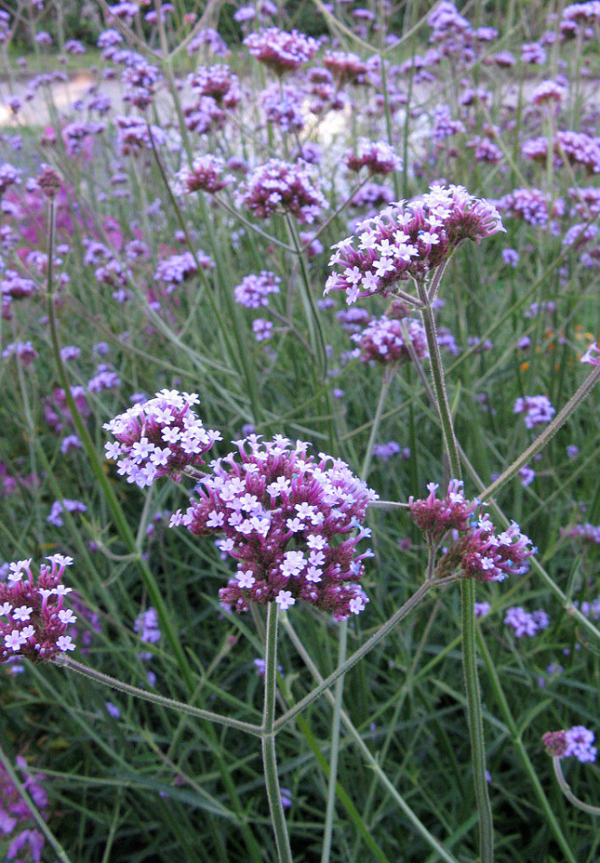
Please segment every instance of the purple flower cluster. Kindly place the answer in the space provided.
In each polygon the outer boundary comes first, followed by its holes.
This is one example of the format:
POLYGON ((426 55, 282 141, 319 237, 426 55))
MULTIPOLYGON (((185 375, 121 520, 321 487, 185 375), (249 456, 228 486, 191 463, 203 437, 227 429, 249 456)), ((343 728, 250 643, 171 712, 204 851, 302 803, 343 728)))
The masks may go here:
POLYGON ((61 581, 65 568, 73 563, 72 558, 56 554, 47 558, 52 565, 41 564, 36 585, 31 569, 31 559, 10 563, 7 582, 0 583, 0 662, 4 662, 17 655, 36 661, 51 660, 59 653, 74 650, 75 646, 71 637, 65 634, 68 626, 77 619, 71 610, 63 608, 63 597, 72 590, 64 586, 61 581))
POLYGON ((213 262, 203 251, 197 250, 195 259, 191 252, 185 252, 181 254, 176 254, 164 259, 159 262, 154 278, 159 280, 167 285, 166 291, 169 295, 182 283, 195 275, 198 271, 196 258, 202 269, 208 269, 215 266, 213 262))
POLYGON ((549 422, 555 413, 555 409, 551 404, 547 396, 541 395, 531 396, 520 397, 516 400, 512 411, 516 414, 524 413, 525 425, 529 430, 537 423, 549 422))
POLYGON ((303 92, 295 87, 273 84, 262 93, 262 101, 267 121, 276 125, 284 132, 301 131, 306 123, 302 108, 304 97, 303 92))
POLYGON ((227 64, 220 64, 208 67, 200 66, 195 73, 188 75, 188 83, 193 91, 201 97, 212 97, 218 105, 230 109, 235 108, 243 98, 237 75, 231 71, 227 64))
POLYGON ((354 53, 329 50, 325 52, 323 59, 323 66, 328 70, 339 85, 343 85, 347 83, 358 84, 364 83, 368 68, 368 64, 361 60, 359 56, 354 53))
POLYGON ((411 452, 409 448, 402 448, 398 442, 393 440, 386 443, 380 444, 375 444, 373 447, 373 456, 379 458, 383 461, 387 461, 391 457, 395 455, 400 455, 402 459, 406 460, 410 458, 411 452))
POLYGON ((248 610, 251 602, 263 605, 275 601, 283 611, 300 599, 342 620, 363 610, 368 600, 358 582, 364 574, 363 559, 371 555, 370 550, 356 555, 358 541, 371 533, 362 526, 368 503, 378 496, 355 476, 344 462, 321 453, 317 458, 307 454, 308 444, 300 441, 294 445, 286 438, 277 435, 272 441, 262 441, 254 434, 245 439, 235 442, 238 451, 211 463, 211 473, 200 480, 196 498, 184 514, 179 510, 171 519, 171 525, 185 525, 194 535, 225 534, 217 543, 220 550, 237 560, 237 574, 219 594, 221 601, 239 612, 248 610))
POLYGON ((275 158, 255 169, 245 183, 239 187, 236 202, 238 206, 242 205, 246 207, 259 219, 265 219, 275 214, 291 214, 301 223, 312 223, 319 217, 323 209, 328 209, 329 203, 311 178, 307 169, 299 164, 291 164, 275 158))
POLYGON ((234 292, 235 301, 248 308, 257 309, 261 307, 269 306, 269 295, 275 293, 279 293, 279 285, 282 280, 271 271, 261 271, 259 275, 251 274, 245 277, 240 284, 235 287, 234 292))
POLYGON ((550 217, 555 218, 564 215, 564 202, 559 198, 555 199, 536 188, 527 189, 519 187, 495 202, 499 211, 511 217, 518 218, 533 226, 546 228, 550 217))
POLYGON ((176 175, 176 183, 175 190, 177 194, 188 194, 198 191, 203 191, 213 194, 235 181, 235 177, 231 174, 223 174, 225 165, 223 160, 210 154, 193 159, 192 168, 183 168, 176 175))
POLYGON ((46 520, 51 524, 57 527, 62 527, 64 524, 62 513, 67 512, 73 513, 78 512, 82 513, 87 511, 87 505, 80 501, 71 499, 64 499, 60 500, 56 500, 52 505, 50 513, 46 520))
MULTIPOLYGON (((5 860, 18 862, 30 860, 36 863, 42 859, 42 850, 44 846, 44 836, 38 829, 29 809, 4 767, 0 765, 0 831, 3 836, 8 837, 10 841, 6 850, 5 860)), ((47 819, 48 796, 40 783, 47 778, 42 774, 37 774, 35 780, 27 774, 27 763, 22 756, 16 756, 16 766, 26 773, 21 783, 31 797, 42 818, 47 819)))
POLYGON ((143 404, 136 404, 103 426, 117 438, 116 442, 108 442, 105 447, 106 457, 117 461, 119 474, 127 476, 128 482, 135 483, 141 488, 151 485, 157 477, 168 475, 176 481, 180 480, 182 472, 188 466, 199 466, 205 463, 202 456, 221 436, 219 432, 204 428, 203 423, 190 408, 200 402, 197 395, 163 389, 153 398, 143 404))
POLYGON ((499 581, 511 574, 521 574, 527 570, 524 561, 536 551, 526 536, 520 532, 518 525, 513 522, 509 528, 500 535, 496 535, 495 528, 488 516, 480 514, 476 521, 473 514, 479 505, 478 500, 470 501, 465 498, 461 481, 451 479, 445 498, 437 499, 436 492, 439 487, 436 483, 428 483, 429 496, 425 499, 415 501, 413 497, 409 498, 410 511, 414 522, 423 532, 429 547, 437 547, 449 529, 462 534, 442 556, 436 570, 437 577, 445 577, 459 572, 464 577, 475 578, 479 581, 499 581))
MULTIPOLYGON (((589 173, 595 174, 600 173, 600 140, 585 133, 566 130, 557 132, 553 143, 556 162, 559 167, 564 160, 573 165, 582 164, 589 173)), ((547 138, 541 137, 526 140, 522 146, 522 153, 525 158, 546 163, 548 144, 547 138)))
POLYGON ((550 620, 546 612, 540 609, 531 613, 526 611, 520 607, 512 607, 507 610, 504 620, 504 624, 512 628, 517 638, 525 636, 531 637, 549 626, 550 620))
POLYGON ((600 525, 596 526, 589 523, 586 523, 581 525, 577 525, 570 529, 565 535, 571 538, 580 538, 591 543, 600 544, 600 525))
POLYGON ((298 31, 286 32, 275 27, 271 27, 249 35, 243 40, 250 54, 264 64, 275 71, 277 75, 282 75, 285 71, 298 69, 301 65, 311 60, 316 52, 318 45, 315 39, 298 31))
POLYGON ((445 498, 439 499, 435 496, 440 485, 432 482, 427 485, 429 493, 428 498, 416 500, 412 495, 409 499, 409 504, 411 516, 414 522, 425 535, 427 542, 432 546, 437 545, 449 529, 464 532, 470 529, 471 523, 471 516, 478 505, 477 501, 471 502, 466 499, 463 492, 463 482, 458 480, 450 480, 445 498))
POLYGON ((339 272, 332 273, 326 281, 325 294, 332 290, 345 290, 348 302, 353 303, 360 297, 380 293, 388 297, 397 281, 410 279, 424 280, 430 272, 442 264, 460 243, 466 240, 478 241, 504 229, 496 208, 487 201, 474 198, 461 186, 444 187, 434 184, 428 193, 419 198, 391 205, 376 216, 365 220, 356 227, 358 237, 349 237, 334 245, 335 252, 329 261, 330 266, 339 266, 339 272), (358 238, 358 249, 353 248, 358 238))
POLYGON ((427 342, 424 328, 421 322, 413 318, 395 318, 384 315, 380 318, 371 320, 367 326, 362 332, 353 334, 351 337, 359 346, 358 352, 363 363, 374 361, 385 365, 393 363, 409 361, 411 358, 406 339, 411 343, 418 358, 422 359, 428 356, 427 342))
POLYGON ((352 153, 346 156, 345 161, 348 168, 352 171, 357 171, 366 166, 371 174, 387 175, 402 169, 402 160, 385 140, 374 142, 364 138, 359 139, 356 154, 352 153))
POLYGON ((597 755, 597 748, 592 745, 596 739, 593 732, 583 726, 575 726, 565 731, 547 732, 542 737, 548 754, 553 757, 574 757, 582 763, 595 762, 597 755))

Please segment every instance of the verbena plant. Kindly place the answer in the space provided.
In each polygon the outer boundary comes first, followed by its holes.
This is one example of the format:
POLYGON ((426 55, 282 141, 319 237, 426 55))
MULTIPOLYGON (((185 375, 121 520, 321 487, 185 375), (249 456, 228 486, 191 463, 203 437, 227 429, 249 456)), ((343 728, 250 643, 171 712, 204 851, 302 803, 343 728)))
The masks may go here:
POLYGON ((597 217, 600 205, 594 41, 600 21, 595 2, 553 10, 515 2, 493 15, 478 4, 460 12, 450 3, 329 7, 316 0, 309 23, 305 9, 270 4, 232 9, 215 4, 89 4, 100 59, 85 93, 72 102, 60 61, 87 49, 65 31, 50 4, 16 1, 0 12, 5 82, 1 203, 2 363, 0 654, 3 665, 0 789, 0 847, 7 859, 79 861, 200 861, 597 860, 600 841, 596 758, 600 505, 596 476, 598 401, 592 391, 600 375, 597 217), (16 59, 10 41, 31 44, 39 74, 25 80, 28 58, 16 59))

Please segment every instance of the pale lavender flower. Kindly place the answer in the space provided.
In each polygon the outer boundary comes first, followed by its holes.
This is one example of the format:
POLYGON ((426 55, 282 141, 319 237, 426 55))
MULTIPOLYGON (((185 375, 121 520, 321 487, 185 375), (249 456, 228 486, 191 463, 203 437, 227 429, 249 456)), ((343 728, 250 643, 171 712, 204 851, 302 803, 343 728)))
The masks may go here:
POLYGON ((271 338, 273 329, 273 324, 272 322, 262 318, 258 318, 253 321, 252 327, 257 342, 267 341, 271 338))
POLYGON ((518 607, 512 607, 508 609, 504 619, 504 623, 512 628, 517 638, 521 638, 525 636, 531 637, 549 626, 550 620, 547 614, 542 610, 538 610, 532 613, 527 612, 520 606, 518 607))
POLYGON ((596 342, 589 345, 587 350, 581 358, 581 363, 588 363, 594 366, 600 366, 600 342, 596 342))
POLYGON ((244 43, 252 56, 275 71, 278 75, 282 75, 285 71, 297 69, 312 58, 316 52, 318 45, 315 39, 295 30, 288 32, 272 27, 251 34, 244 39, 244 43))

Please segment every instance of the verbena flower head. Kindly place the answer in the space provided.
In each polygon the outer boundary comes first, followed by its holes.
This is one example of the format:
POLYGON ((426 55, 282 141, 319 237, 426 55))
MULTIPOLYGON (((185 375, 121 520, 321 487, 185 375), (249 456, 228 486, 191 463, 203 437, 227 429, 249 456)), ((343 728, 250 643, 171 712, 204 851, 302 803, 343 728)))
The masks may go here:
POLYGON ((359 345, 358 351, 363 362, 375 361, 385 365, 397 362, 408 362, 411 358, 406 342, 411 343, 418 358, 422 359, 428 356, 427 342, 424 328, 421 322, 413 318, 393 318, 385 315, 380 318, 372 320, 362 332, 353 334, 351 338, 359 345))
POLYGON ((237 574, 219 594, 222 602, 239 612, 248 610, 252 602, 262 605, 275 601, 284 611, 301 599, 341 620, 360 612, 368 600, 359 584, 364 571, 363 559, 372 555, 369 550, 357 555, 357 543, 371 532, 362 526, 367 505, 378 496, 355 476, 344 462, 321 453, 316 457, 307 454, 308 444, 278 436, 271 441, 262 441, 255 434, 236 442, 237 451, 211 463, 211 473, 201 479, 197 490, 198 496, 184 514, 180 511, 172 517, 171 526, 182 524, 195 535, 224 534, 217 544, 220 550, 237 560, 237 574))
POLYGON ((190 407, 200 402, 198 395, 163 389, 153 398, 143 404, 136 404, 103 426, 116 437, 116 442, 107 442, 105 449, 107 458, 116 460, 119 474, 127 476, 127 482, 135 483, 141 488, 151 485, 157 477, 168 475, 176 481, 180 481, 182 472, 187 467, 196 467, 204 464, 203 455, 222 436, 219 432, 204 428, 203 423, 190 407))
POLYGON ((431 272, 447 260, 451 253, 466 239, 476 242, 504 229, 498 212, 490 202, 472 197, 461 185, 445 187, 433 185, 428 193, 419 198, 390 205, 376 216, 366 219, 357 226, 357 236, 347 238, 331 247, 336 250, 329 263, 339 269, 327 279, 325 290, 345 290, 348 303, 354 303, 358 298, 378 293, 390 297, 396 282, 410 279, 424 281, 431 272))
POLYGON ((271 68, 279 75, 288 70, 293 70, 298 68, 313 57, 316 52, 318 45, 315 39, 295 30, 288 32, 272 27, 251 34, 245 38, 243 43, 247 46, 250 54, 264 64, 271 68))
POLYGON ((247 207, 257 218, 265 219, 275 214, 291 214, 301 223, 311 223, 330 205, 321 191, 314 183, 308 171, 303 165, 290 163, 277 159, 273 159, 256 168, 248 178, 246 182, 239 187, 236 203, 247 207))
POLYGON ((442 556, 436 570, 436 576, 440 578, 458 574, 466 578, 474 578, 480 581, 499 581, 511 574, 521 574, 526 571, 525 560, 537 551, 528 538, 520 532, 518 525, 513 522, 510 527, 499 535, 488 516, 480 513, 477 519, 473 513, 480 505, 479 501, 470 501, 465 498, 461 481, 451 479, 445 497, 441 499, 436 498, 437 484, 431 483, 427 486, 430 493, 426 499, 415 501, 413 497, 408 498, 412 519, 422 531, 430 547, 437 547, 448 530, 454 530, 461 534, 442 556))
POLYGON ((573 726, 571 729, 554 732, 546 732, 542 738, 548 754, 553 757, 574 757, 582 763, 595 762, 597 755, 597 749, 592 745, 595 740, 595 734, 584 726, 573 726))
POLYGON ((346 164, 351 171, 358 171, 363 167, 367 167, 370 173, 375 174, 386 175, 402 169, 402 160, 394 151, 386 141, 373 142, 365 138, 359 139, 356 155, 352 151, 345 157, 346 164))
POLYGON ((445 497, 438 499, 436 495, 439 485, 435 483, 429 483, 427 487, 429 494, 426 499, 415 500, 412 495, 409 499, 410 514, 415 523, 424 534, 429 544, 437 545, 447 531, 451 529, 463 532, 469 530, 471 523, 471 516, 478 505, 477 501, 471 502, 465 498, 463 490, 463 482, 458 480, 450 480, 445 497))
POLYGON ((235 177, 231 174, 224 174, 225 163, 221 158, 208 154, 194 159, 191 168, 182 168, 176 175, 176 182, 175 191, 179 194, 188 194, 198 191, 203 191, 213 194, 235 181, 235 177))
POLYGON ((188 75, 188 83, 193 91, 200 96, 210 96, 220 105, 230 109, 238 105, 242 98, 242 94, 237 75, 231 71, 227 64, 221 64, 208 67, 199 67, 195 73, 188 75))
POLYGON ((76 649, 75 645, 66 633, 68 625, 75 622, 77 618, 70 609, 63 608, 64 597, 72 590, 62 585, 62 577, 66 567, 73 563, 73 559, 56 553, 47 558, 51 565, 41 564, 36 584, 31 568, 31 559, 9 563, 7 581, 0 584, 0 662, 5 662, 15 656, 27 658, 34 661, 51 660, 59 654, 76 649))

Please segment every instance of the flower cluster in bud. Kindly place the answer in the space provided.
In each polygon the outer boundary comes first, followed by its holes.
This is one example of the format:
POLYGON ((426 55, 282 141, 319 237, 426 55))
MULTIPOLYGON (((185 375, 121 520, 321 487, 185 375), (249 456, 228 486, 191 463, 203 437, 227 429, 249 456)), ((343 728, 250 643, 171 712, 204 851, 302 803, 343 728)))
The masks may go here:
POLYGON ((553 757, 574 757, 582 763, 596 762, 597 750, 593 745, 595 738, 594 733, 583 726, 575 726, 565 731, 561 730, 556 732, 546 732, 542 737, 547 753, 553 757))
POLYGON ((269 295, 275 293, 279 293, 279 286, 281 279, 272 272, 262 270, 259 275, 251 274, 245 277, 242 281, 234 290, 234 295, 236 302, 248 308, 257 309, 262 306, 268 306, 269 302, 269 295))
POLYGON ((153 398, 143 404, 136 404, 103 426, 116 437, 116 442, 108 442, 105 447, 106 457, 117 461, 119 474, 127 476, 128 482, 135 483, 141 488, 151 485, 157 477, 168 475, 176 481, 180 481, 182 472, 187 467, 196 467, 204 464, 203 455, 222 436, 219 432, 204 428, 202 421, 190 408, 200 401, 197 395, 163 389, 153 398))
POLYGON ((351 338, 360 346, 357 350, 363 362, 375 361, 381 364, 387 365, 392 363, 409 361, 411 357, 407 344, 407 340, 411 343, 418 358, 422 359, 428 356, 426 333, 421 322, 413 318, 393 318, 385 315, 380 318, 372 320, 362 332, 353 334, 351 338))
POLYGON ((315 39, 295 30, 288 32, 271 27, 249 35, 244 39, 244 43, 247 47, 251 55, 280 75, 286 71, 298 69, 303 63, 310 61, 316 52, 318 45, 315 39))
POLYGON ((351 153, 345 157, 346 166, 352 171, 359 171, 363 167, 367 167, 371 174, 387 175, 402 169, 402 160, 394 151, 386 141, 373 142, 365 138, 360 138, 358 142, 357 154, 351 153))
POLYGON ((211 472, 200 480, 196 497, 185 513, 179 511, 171 518, 171 526, 182 524, 194 535, 225 534, 217 543, 220 550, 237 560, 237 574, 219 594, 222 602, 239 612, 248 610, 252 602, 262 605, 275 601, 283 611, 302 600, 342 620, 363 610, 368 600, 358 582, 364 573, 363 559, 373 554, 369 550, 357 555, 356 545, 371 532, 362 526, 368 503, 378 496, 355 476, 344 462, 321 453, 317 458, 307 454, 308 444, 278 436, 271 441, 261 441, 257 435, 235 442, 238 451, 211 463, 211 472))
POLYGON ((36 585, 31 569, 31 559, 10 563, 7 582, 0 584, 0 662, 5 662, 16 655, 36 661, 51 660, 59 653, 74 650, 75 646, 71 637, 65 634, 68 626, 77 619, 71 610, 62 608, 64 596, 72 590, 64 586, 61 581, 65 568, 73 563, 72 558, 56 554, 47 558, 52 565, 41 564, 36 585))
POLYGON ((301 223, 313 223, 323 209, 328 209, 329 203, 320 190, 313 182, 305 166, 290 163, 274 158, 255 169, 246 182, 239 187, 236 203, 247 207, 257 218, 265 219, 274 214, 291 214, 301 223))
POLYGON ((525 425, 530 430, 535 424, 550 421, 555 413, 555 409, 551 404, 548 397, 542 395, 530 396, 520 397, 516 400, 512 411, 517 414, 524 413, 525 425))
POLYGON ((417 199, 392 204, 374 217, 366 219, 357 226, 357 237, 349 237, 334 245, 335 252, 328 263, 340 270, 331 274, 326 283, 325 294, 332 290, 345 290, 348 302, 353 304, 358 298, 378 293, 389 297, 396 282, 411 279, 424 281, 431 271, 443 264, 458 245, 467 239, 476 242, 504 229, 498 212, 491 203, 473 197, 461 186, 444 187, 434 184, 428 193, 417 199), (358 248, 353 247, 358 238, 358 248))
POLYGON ((473 512, 480 506, 478 500, 470 501, 465 498, 461 481, 451 479, 445 498, 437 499, 436 494, 438 484, 431 483, 427 486, 430 493, 427 499, 415 501, 412 497, 408 499, 412 518, 424 534, 428 544, 432 549, 438 546, 448 530, 458 531, 459 537, 441 557, 436 570, 436 578, 448 577, 457 573, 466 578, 474 578, 480 581, 499 581, 511 574, 521 574, 526 571, 525 560, 537 551, 515 522, 498 536, 489 516, 480 514, 476 520, 473 512))
POLYGON ((235 181, 235 177, 231 174, 223 174, 225 165, 223 160, 210 154, 193 159, 192 168, 182 168, 176 175, 175 193, 180 194, 188 194, 198 191, 203 191, 213 194, 235 181))

